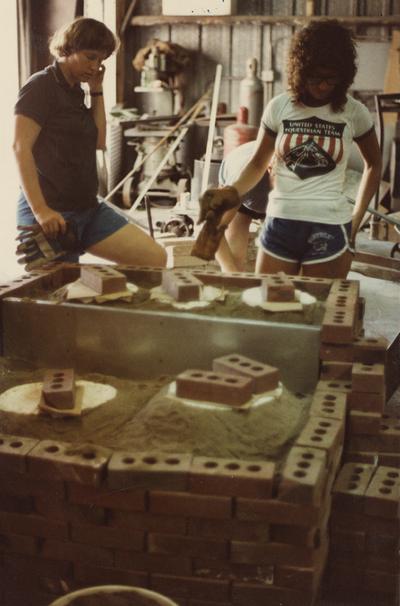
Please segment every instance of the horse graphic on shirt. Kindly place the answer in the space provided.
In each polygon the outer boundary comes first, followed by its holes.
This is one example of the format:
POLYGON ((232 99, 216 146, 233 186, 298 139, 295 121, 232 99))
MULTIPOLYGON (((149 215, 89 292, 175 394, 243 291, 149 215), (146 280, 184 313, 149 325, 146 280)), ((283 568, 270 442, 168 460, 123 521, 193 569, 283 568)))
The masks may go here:
POLYGON ((288 169, 297 175, 301 180, 328 173, 334 169, 343 156, 343 133, 346 123, 337 123, 323 120, 314 116, 313 117, 299 120, 283 120, 283 133, 280 140, 277 152, 280 157, 285 163, 288 169))

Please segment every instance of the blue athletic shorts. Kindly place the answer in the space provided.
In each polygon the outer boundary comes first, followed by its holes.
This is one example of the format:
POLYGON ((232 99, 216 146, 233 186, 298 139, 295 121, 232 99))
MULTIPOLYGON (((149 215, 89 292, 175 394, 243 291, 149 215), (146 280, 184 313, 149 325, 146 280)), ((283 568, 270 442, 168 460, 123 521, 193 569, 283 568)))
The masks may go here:
MULTIPOLYGON (((75 230, 79 241, 80 249, 77 253, 71 252, 56 260, 68 262, 78 262, 80 255, 93 245, 103 240, 129 223, 126 218, 120 215, 99 198, 98 204, 92 208, 81 211, 61 211, 60 214, 67 220, 74 224, 75 230)), ((37 223, 30 207, 22 191, 17 202, 17 225, 21 225, 25 226, 37 223)), ((52 242, 53 248, 57 249, 57 244, 55 247, 52 242)))
POLYGON ((351 222, 343 225, 327 224, 277 218, 273 217, 267 217, 262 229, 260 240, 260 246, 267 254, 285 261, 303 264, 311 264, 324 262, 335 259, 347 251, 354 252, 350 245, 351 227, 351 222))

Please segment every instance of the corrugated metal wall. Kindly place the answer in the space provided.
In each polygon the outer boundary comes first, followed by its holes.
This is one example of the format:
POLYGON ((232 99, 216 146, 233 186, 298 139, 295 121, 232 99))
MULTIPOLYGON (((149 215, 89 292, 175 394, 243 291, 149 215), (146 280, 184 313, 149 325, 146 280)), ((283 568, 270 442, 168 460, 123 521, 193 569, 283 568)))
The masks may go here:
MULTIPOLYGON (((239 97, 238 93, 240 80, 244 77, 246 58, 257 57, 260 70, 274 69, 274 81, 267 94, 274 95, 285 89, 285 67, 286 51, 296 24, 295 22, 282 24, 236 23, 232 25, 176 24, 172 16, 168 24, 148 27, 140 26, 131 26, 126 33, 126 62, 125 99, 128 104, 146 109, 141 96, 134 94, 133 89, 139 82, 139 74, 133 70, 131 62, 136 52, 154 38, 178 43, 192 52, 192 64, 188 74, 188 83, 185 106, 189 107, 205 90, 214 78, 216 64, 221 63, 223 67, 223 78, 220 99, 228 104, 228 111, 237 111, 239 97)), ((400 16, 400 0, 317 0, 313 2, 306 0, 238 0, 237 15, 305 16, 311 5, 314 15, 334 17, 379 16, 400 16)), ((357 35, 361 40, 388 41, 391 36, 391 28, 379 25, 370 26, 364 24, 354 26, 357 35)), ((161 15, 161 0, 139 0, 135 15, 161 15)))

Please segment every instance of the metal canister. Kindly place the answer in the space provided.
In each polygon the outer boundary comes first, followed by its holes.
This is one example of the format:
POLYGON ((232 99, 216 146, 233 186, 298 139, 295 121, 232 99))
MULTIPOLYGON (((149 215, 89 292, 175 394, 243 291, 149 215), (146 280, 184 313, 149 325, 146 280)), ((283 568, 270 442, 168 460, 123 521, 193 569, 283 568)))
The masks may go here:
POLYGON ((263 86, 262 81, 258 78, 257 73, 258 63, 256 58, 248 58, 246 65, 246 78, 240 82, 240 97, 239 101, 241 106, 247 107, 248 111, 248 124, 251 126, 255 126, 259 127, 263 110, 263 86))
POLYGON ((258 127, 248 125, 248 111, 247 107, 241 106, 237 114, 237 123, 227 126, 224 130, 224 158, 228 155, 230 151, 246 142, 257 139, 258 127))

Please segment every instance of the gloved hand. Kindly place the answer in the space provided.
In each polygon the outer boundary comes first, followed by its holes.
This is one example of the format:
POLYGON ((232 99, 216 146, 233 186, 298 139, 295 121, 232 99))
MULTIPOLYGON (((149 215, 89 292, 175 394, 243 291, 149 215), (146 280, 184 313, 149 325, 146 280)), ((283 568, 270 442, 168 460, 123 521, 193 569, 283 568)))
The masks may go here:
POLYGON ((219 189, 214 188, 206 190, 199 199, 200 207, 200 212, 198 220, 198 224, 204 222, 203 226, 191 251, 191 255, 208 261, 213 259, 223 237, 226 228, 232 219, 241 203, 237 190, 229 185, 219 189))
POLYGON ((80 252, 80 247, 75 224, 71 222, 66 222, 66 229, 65 233, 61 233, 54 239, 45 237, 42 229, 38 223, 27 226, 18 226, 19 234, 16 239, 21 243, 17 246, 16 253, 18 257, 18 263, 25 265, 25 270, 29 271, 55 260, 69 252, 80 252))
POLYGON ((222 224, 227 225, 229 222, 231 217, 224 217, 226 212, 239 207, 241 203, 237 190, 231 186, 225 186, 222 188, 211 188, 205 191, 199 198, 200 212, 197 223, 199 224, 205 221, 214 222, 218 227, 222 224), (222 217, 225 219, 222 221, 222 217))

